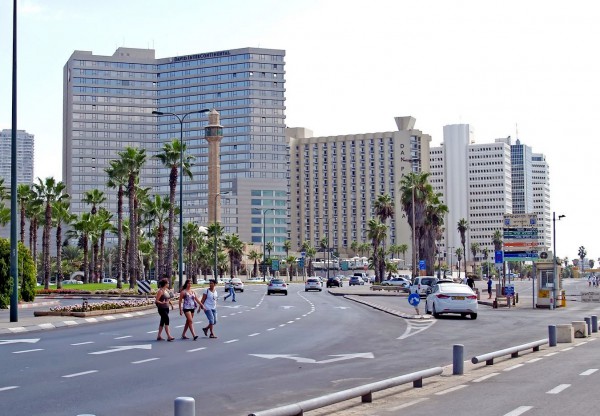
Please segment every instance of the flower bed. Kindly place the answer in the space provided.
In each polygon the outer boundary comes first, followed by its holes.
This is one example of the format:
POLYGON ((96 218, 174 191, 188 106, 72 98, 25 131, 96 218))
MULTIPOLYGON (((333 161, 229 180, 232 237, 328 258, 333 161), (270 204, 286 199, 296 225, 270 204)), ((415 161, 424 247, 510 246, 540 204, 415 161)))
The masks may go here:
POLYGON ((144 300, 146 299, 129 299, 120 301, 106 301, 97 303, 89 304, 85 301, 81 304, 53 307, 48 311, 34 311, 34 316, 69 316, 82 317, 118 313, 131 312, 150 308, 154 307, 154 299, 144 300))
POLYGON ((66 289, 63 288, 59 289, 37 289, 36 292, 37 295, 43 295, 56 294, 61 295, 68 294, 83 295, 92 294, 92 292, 90 291, 78 289, 66 289))

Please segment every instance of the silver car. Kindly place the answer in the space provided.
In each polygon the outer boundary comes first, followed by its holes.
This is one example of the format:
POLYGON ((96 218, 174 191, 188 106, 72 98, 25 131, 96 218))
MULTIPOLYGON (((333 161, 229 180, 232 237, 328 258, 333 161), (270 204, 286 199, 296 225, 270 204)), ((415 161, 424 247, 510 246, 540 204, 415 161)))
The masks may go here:
POLYGON ((267 295, 270 295, 276 293, 282 293, 287 296, 288 292, 287 287, 287 285, 282 279, 274 278, 269 281, 269 283, 267 287, 267 295))

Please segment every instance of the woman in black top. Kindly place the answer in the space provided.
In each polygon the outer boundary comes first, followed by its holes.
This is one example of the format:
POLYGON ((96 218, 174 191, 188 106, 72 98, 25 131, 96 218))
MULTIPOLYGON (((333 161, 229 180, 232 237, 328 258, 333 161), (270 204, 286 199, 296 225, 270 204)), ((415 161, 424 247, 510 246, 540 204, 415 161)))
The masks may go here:
POLYGON ((160 317, 161 317, 158 332, 157 340, 160 341, 164 339, 161 336, 163 329, 164 328, 168 341, 172 341, 175 339, 171 335, 169 328, 169 307, 173 310, 173 306, 171 303, 167 285, 168 285, 168 279, 163 279, 158 282, 159 289, 156 295, 155 301, 160 317))

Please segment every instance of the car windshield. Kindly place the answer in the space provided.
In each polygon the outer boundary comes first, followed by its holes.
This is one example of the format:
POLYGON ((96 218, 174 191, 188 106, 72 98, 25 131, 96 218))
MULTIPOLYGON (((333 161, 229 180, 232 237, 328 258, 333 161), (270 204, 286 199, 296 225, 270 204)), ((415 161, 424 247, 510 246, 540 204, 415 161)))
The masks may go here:
POLYGON ((319 281, 315 279, 308 279, 307 282, 310 283, 318 283, 319 281))
POLYGON ((447 284, 439 285, 439 292, 450 293, 472 294, 473 292, 469 286, 463 284, 451 283, 445 283, 447 284))
POLYGON ((434 283, 435 278, 425 278, 421 280, 421 284, 426 285, 432 285, 433 281, 434 283))
POLYGON ((284 282, 281 280, 277 279, 273 279, 272 278, 271 283, 277 284, 281 284, 284 282))

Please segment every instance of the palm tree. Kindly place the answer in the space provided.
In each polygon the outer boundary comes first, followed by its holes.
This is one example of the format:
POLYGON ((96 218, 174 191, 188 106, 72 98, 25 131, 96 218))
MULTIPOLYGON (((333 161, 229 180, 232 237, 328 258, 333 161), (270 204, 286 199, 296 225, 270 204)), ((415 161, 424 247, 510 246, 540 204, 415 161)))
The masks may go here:
MULTIPOLYGON (((129 201, 129 221, 130 225, 129 234, 129 257, 128 261, 129 275, 129 283, 131 290, 135 287, 138 273, 137 250, 137 237, 139 234, 137 227, 138 222, 136 216, 136 187, 142 167, 146 160, 146 156, 145 149, 138 149, 126 147, 125 151, 118 153, 123 164, 123 168, 127 175, 127 190, 129 201)), ((171 263, 167 265, 172 272, 172 254, 170 255, 171 263)), ((169 273, 169 278, 172 276, 169 273)))
POLYGON ((291 250, 291 245, 292 247, 291 241, 287 240, 283 242, 283 248, 286 254, 286 259, 289 255, 289 251, 291 250))
POLYGON ((111 188, 117 188, 117 227, 116 232, 118 241, 117 244, 117 254, 116 258, 117 264, 117 288, 122 289, 123 273, 123 240, 122 236, 123 228, 123 206, 124 190, 127 183, 127 173, 121 160, 110 160, 110 166, 104 170, 108 176, 107 185, 111 188))
POLYGON ((462 259, 463 251, 463 249, 459 247, 455 250, 455 254, 457 258, 457 261, 458 265, 457 265, 459 272, 459 278, 460 276, 460 263, 462 259))
POLYGON ((113 227, 111 223, 113 216, 114 215, 104 208, 100 208, 97 213, 98 221, 97 225, 99 229, 100 235, 100 248, 98 269, 101 277, 103 276, 104 270, 105 248, 105 244, 106 232, 111 231, 113 227))
MULTIPOLYGON (((178 180, 178 170, 180 166, 182 153, 185 155, 183 160, 183 171, 190 179, 194 176, 191 171, 191 163, 194 159, 193 156, 185 154, 186 145, 177 139, 173 139, 173 142, 163 144, 162 153, 153 156, 161 161, 164 166, 169 169, 169 200, 170 204, 169 215, 167 245, 166 272, 170 278, 173 273, 173 254, 174 232, 176 197, 176 191, 178 180)), ((183 228, 183 223, 178 225, 183 228)), ((183 210, 183 207, 178 208, 183 210)), ((183 180, 181 177, 179 180, 183 180)))
POLYGON ((47 177, 44 182, 38 177, 38 183, 33 185, 37 197, 43 201, 44 205, 44 226, 42 247, 43 257, 44 285, 45 289, 49 289, 49 284, 51 272, 50 251, 50 233, 52 225, 52 208, 55 203, 68 199, 68 194, 64 193, 66 187, 64 183, 60 181, 57 182, 53 177, 47 177))
POLYGON ((10 222, 11 217, 11 213, 10 208, 4 206, 4 204, 0 204, 0 226, 4 226, 10 222))
POLYGON ((70 225, 76 217, 75 215, 70 213, 70 203, 67 199, 60 201, 56 201, 53 206, 53 215, 54 225, 56 228, 56 246, 57 256, 56 260, 57 268, 57 287, 59 290, 62 286, 62 224, 70 225))
POLYGON ((379 250, 381 242, 385 239, 387 230, 387 226, 379 221, 378 219, 373 218, 369 220, 368 226, 368 230, 367 234, 369 239, 371 239, 373 250, 373 266, 375 270, 375 278, 378 283, 382 281, 382 277, 380 274, 380 270, 379 265, 383 258, 380 258, 382 253, 379 250))
MULTIPOLYGON (((394 218, 394 202, 392 198, 389 194, 380 194, 377 198, 373 205, 374 213, 376 217, 378 217, 381 223, 386 224, 388 219, 394 218)), ((382 241, 382 246, 385 252, 385 241, 386 240, 382 241)), ((384 267, 384 263, 382 261, 381 266, 384 267)))
POLYGON ((17 188, 17 200, 20 212, 20 241, 25 245, 25 233, 26 213, 26 209, 30 200, 32 199, 32 191, 30 185, 26 184, 19 184, 17 188))
MULTIPOLYGON (((217 247, 216 251, 218 254, 221 250, 221 242, 222 236, 224 232, 224 227, 218 222, 214 222, 208 226, 207 231, 207 238, 211 247, 214 249, 215 243, 217 247)), ((214 268, 215 253, 213 250, 209 258, 212 260, 208 263, 211 265, 210 268, 214 268)), ((217 266, 219 266, 219 257, 217 253, 217 266)), ((218 273, 217 271, 215 278, 218 283, 218 273)))
POLYGON ((582 275, 584 271, 584 260, 587 254, 587 252, 584 246, 580 246, 578 250, 578 256, 580 259, 581 269, 582 275))
POLYGON ((469 226, 467 220, 463 218, 462 218, 458 221, 457 228, 458 230, 460 235, 463 252, 465 256, 464 268, 465 272, 465 279, 467 275, 467 261, 466 252, 467 254, 466 247, 466 231, 468 230, 469 226))
POLYGON ((405 256, 407 251, 408 251, 408 244, 403 244, 405 243, 398 245, 398 252, 402 254, 404 262, 405 268, 406 266, 406 260, 405 256))
POLYGON ((356 255, 358 252, 359 243, 356 241, 352 241, 350 247, 354 254, 356 255))
POLYGON ((482 255, 485 265, 486 270, 486 274, 488 277, 488 278, 490 277, 489 266, 487 261, 489 256, 489 250, 486 246, 482 251, 482 255))
POLYGON ((292 281, 293 279, 293 270, 296 265, 297 258, 294 256, 287 256, 285 260, 286 260, 286 264, 290 265, 289 266, 288 273, 289 280, 292 281))
POLYGON ((29 248, 31 252, 34 263, 37 268, 37 239, 39 224, 43 222, 44 218, 43 202, 33 190, 32 191, 25 210, 26 216, 29 220, 29 248))
POLYGON ((252 277, 257 277, 258 273, 258 262, 262 257, 262 255, 258 252, 254 250, 252 250, 248 255, 248 259, 252 261, 253 261, 253 268, 252 277))
POLYGON ((228 254, 230 267, 229 267, 232 279, 236 275, 243 254, 244 248, 244 244, 237 234, 227 234, 223 239, 223 245, 228 254))
POLYGON ((478 243, 476 242, 472 242, 470 246, 471 253, 473 256, 473 271, 475 271, 476 265, 476 256, 480 249, 480 247, 478 243))
POLYGON ((87 190, 83 195, 82 202, 88 205, 92 205, 91 212, 92 215, 96 215, 97 211, 99 205, 106 201, 106 197, 103 192, 97 189, 87 190))
POLYGON ((0 177, 0 204, 4 199, 8 199, 10 198, 10 194, 7 188, 4 184, 5 180, 4 178, 0 177))
POLYGON ((156 258, 156 262, 155 266, 157 276, 163 276, 166 272, 164 245, 165 223, 168 217, 171 207, 169 200, 158 195, 154 195, 154 198, 145 200, 143 210, 146 222, 150 225, 156 224, 155 246, 156 258))

